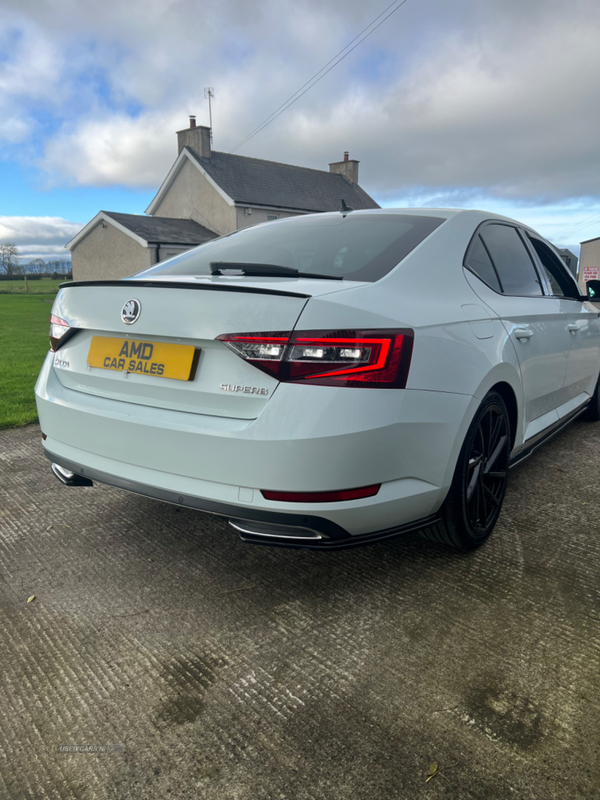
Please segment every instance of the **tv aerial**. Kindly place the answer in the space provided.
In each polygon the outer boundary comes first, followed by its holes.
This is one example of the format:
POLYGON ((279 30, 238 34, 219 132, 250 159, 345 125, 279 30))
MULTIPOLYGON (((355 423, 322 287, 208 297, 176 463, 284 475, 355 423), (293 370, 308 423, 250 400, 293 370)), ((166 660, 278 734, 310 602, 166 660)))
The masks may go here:
POLYGON ((212 109, 211 102, 215 95, 214 91, 214 87, 204 87, 204 98, 208 99, 209 105, 209 118, 210 136, 211 146, 213 141, 212 122, 212 109))

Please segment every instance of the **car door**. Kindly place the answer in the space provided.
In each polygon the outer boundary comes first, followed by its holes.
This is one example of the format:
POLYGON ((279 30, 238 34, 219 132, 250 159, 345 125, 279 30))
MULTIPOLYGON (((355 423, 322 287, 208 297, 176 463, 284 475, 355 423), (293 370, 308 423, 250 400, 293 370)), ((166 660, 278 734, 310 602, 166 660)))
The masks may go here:
POLYGON ((569 333, 565 329, 559 300, 544 293, 544 283, 534 264, 533 259, 517 227, 506 222, 487 222, 480 227, 470 246, 465 265, 481 277, 494 291, 485 301, 499 316, 515 348, 520 368, 524 397, 524 442, 559 420, 558 409, 567 399, 564 387, 570 349, 569 333))
POLYGON ((564 326, 570 341, 570 346, 565 383, 565 405, 558 409, 561 416, 566 415, 587 401, 594 390, 600 368, 600 323, 598 310, 581 295, 578 286, 566 269, 558 255, 554 253, 551 245, 532 233, 526 231, 526 237, 531 246, 540 271, 544 274, 553 296, 558 299, 564 326))

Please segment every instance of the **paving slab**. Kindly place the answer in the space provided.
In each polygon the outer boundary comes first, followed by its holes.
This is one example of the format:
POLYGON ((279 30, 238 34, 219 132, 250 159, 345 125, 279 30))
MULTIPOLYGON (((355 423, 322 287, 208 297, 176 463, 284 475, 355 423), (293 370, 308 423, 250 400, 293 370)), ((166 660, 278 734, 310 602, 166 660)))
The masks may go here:
POLYGON ((575 423, 513 472, 498 529, 484 548, 459 555, 410 535, 358 549, 329 553, 276 549, 242 543, 223 520, 105 487, 67 488, 55 480, 43 455, 38 426, 0 432, 0 800, 155 800, 197 798, 204 800, 418 800, 422 798, 571 800, 600 798, 600 479, 600 424, 575 423), (432 763, 444 769, 426 782, 432 763))

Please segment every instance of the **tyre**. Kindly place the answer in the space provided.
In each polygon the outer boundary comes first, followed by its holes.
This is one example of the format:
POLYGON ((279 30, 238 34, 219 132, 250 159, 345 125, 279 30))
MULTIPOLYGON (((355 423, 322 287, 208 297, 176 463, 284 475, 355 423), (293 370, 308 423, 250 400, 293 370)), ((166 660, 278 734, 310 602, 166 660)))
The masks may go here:
POLYGON ((584 418, 589 421, 600 421, 600 377, 596 384, 595 389, 589 404, 584 414, 584 418))
POLYGON ((421 533, 427 539, 463 550, 469 550, 480 546, 491 534, 500 513, 506 490, 511 443, 510 419, 504 401, 498 393, 490 392, 484 399, 470 426, 461 449, 451 486, 441 510, 441 520, 421 533))

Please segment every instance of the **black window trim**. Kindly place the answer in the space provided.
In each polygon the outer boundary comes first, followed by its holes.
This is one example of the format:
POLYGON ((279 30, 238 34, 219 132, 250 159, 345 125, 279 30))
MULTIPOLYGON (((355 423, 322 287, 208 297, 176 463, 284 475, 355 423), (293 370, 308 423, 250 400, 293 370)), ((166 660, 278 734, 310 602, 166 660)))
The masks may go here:
POLYGON ((523 227, 522 232, 527 246, 539 272, 541 271, 544 276, 544 280, 548 288, 548 292, 551 297, 562 300, 572 300, 578 302, 582 302, 588 298, 580 292, 580 288, 576 281, 563 264, 562 260, 551 243, 546 240, 540 235, 523 227), (577 296, 557 295, 553 294, 551 284, 547 280, 542 268, 541 261, 532 243, 532 239, 536 239, 549 248, 551 253, 555 255, 559 263, 559 267, 577 292, 577 296))
POLYGON ((493 260, 485 242, 479 234, 482 225, 480 225, 474 234, 470 241, 465 254, 463 265, 466 268, 493 291, 498 294, 505 294, 502 282, 493 260), (501 290, 499 293, 498 291, 491 286, 477 273, 466 263, 473 247, 476 239, 479 239, 480 244, 484 249, 490 261, 493 270, 501 290))
POLYGON ((530 299, 542 297, 555 297, 547 292, 552 290, 548 286, 545 274, 541 276, 537 262, 531 255, 530 248, 533 249, 525 240, 526 238, 523 233, 523 229, 518 224, 498 219, 490 219, 484 221, 478 225, 468 244, 463 261, 463 267, 476 277, 493 292, 499 295, 509 297, 522 297, 530 299), (473 243, 483 228, 493 224, 496 225, 503 225, 514 229, 517 233, 523 243, 525 249, 531 259, 535 274, 537 275, 542 293, 539 295, 517 295, 504 292, 502 282, 493 259, 482 237, 481 240, 490 260, 502 291, 499 292, 488 284, 466 263, 468 259, 473 243))

